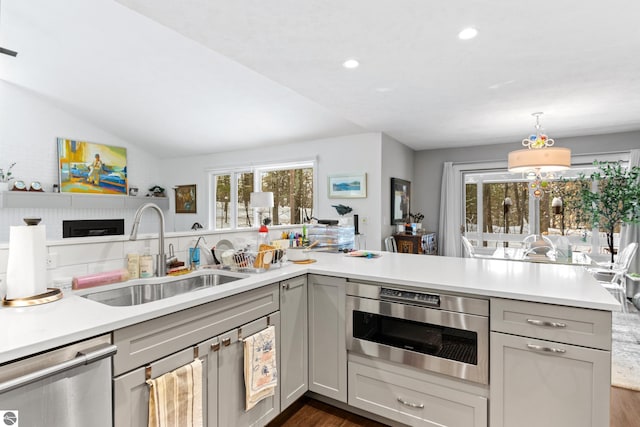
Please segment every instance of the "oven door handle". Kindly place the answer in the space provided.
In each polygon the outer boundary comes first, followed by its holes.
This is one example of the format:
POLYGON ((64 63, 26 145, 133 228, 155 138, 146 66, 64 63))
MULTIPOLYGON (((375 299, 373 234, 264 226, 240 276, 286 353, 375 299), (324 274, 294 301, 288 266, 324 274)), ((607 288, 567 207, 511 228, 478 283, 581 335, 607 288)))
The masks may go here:
POLYGON ((0 383, 0 393, 2 393, 45 379, 62 372, 81 366, 90 364, 102 359, 109 357, 115 354, 117 350, 116 345, 107 345, 93 351, 85 353, 81 352, 77 353, 74 358, 62 362, 39 370, 27 373, 19 377, 0 383))
POLYGON ((401 397, 397 397, 397 401, 406 406, 413 408, 419 409, 423 409, 424 408, 424 404, 420 403, 413 403, 406 400, 401 397))

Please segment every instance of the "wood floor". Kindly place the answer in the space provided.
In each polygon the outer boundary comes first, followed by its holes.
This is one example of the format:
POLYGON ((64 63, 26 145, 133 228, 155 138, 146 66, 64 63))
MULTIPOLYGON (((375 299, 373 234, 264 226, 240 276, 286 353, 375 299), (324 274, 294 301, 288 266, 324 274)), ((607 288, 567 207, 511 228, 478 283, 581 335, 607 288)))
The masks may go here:
MULTIPOLYGON (((383 424, 361 417, 309 398, 302 398, 267 426, 270 427, 383 427, 383 424)), ((611 420, 610 427, 640 427, 640 392, 615 387, 611 387, 611 420)))
POLYGON ((271 422, 267 427, 370 427, 384 427, 385 425, 359 416, 312 399, 306 398, 302 398, 271 422))
POLYGON ((616 387, 611 387, 611 422, 610 427, 640 427, 640 392, 616 387))

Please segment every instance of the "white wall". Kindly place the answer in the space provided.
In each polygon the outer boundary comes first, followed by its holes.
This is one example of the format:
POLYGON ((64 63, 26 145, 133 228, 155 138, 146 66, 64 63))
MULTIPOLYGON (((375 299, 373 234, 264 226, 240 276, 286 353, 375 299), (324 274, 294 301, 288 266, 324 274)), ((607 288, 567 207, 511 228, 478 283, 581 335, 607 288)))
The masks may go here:
MULTIPOLYGON (((414 165, 415 174, 414 197, 417 207, 412 209, 419 210, 425 214, 424 225, 427 229, 437 231, 439 222, 440 191, 443 163, 448 160, 456 163, 490 161, 506 161, 507 156, 510 151, 521 148, 520 141, 508 144, 499 144, 482 146, 432 150, 424 150, 416 153, 414 165)), ((571 148, 573 155, 627 151, 640 148, 640 132, 631 132, 556 139, 555 146, 571 148)))
MULTIPOLYGON (((155 156, 136 147, 132 142, 123 140, 114 135, 64 111, 46 99, 0 79, 0 167, 5 169, 13 162, 17 163, 13 170, 14 176, 28 184, 32 181, 40 181, 46 191, 51 191, 53 184, 58 182, 57 136, 127 148, 129 186, 139 186, 142 194, 154 184, 167 185, 160 171, 159 161, 155 156)), ((2 208, 0 212, 0 242, 8 242, 9 225, 22 225, 23 216, 40 216, 47 227, 47 239, 62 239, 62 219, 113 218, 125 218, 125 227, 129 228, 135 211, 130 209, 125 211, 110 209, 75 210, 69 209, 18 209, 2 208)))
MULTIPOLYGON (((414 182, 414 161, 415 151, 383 133, 382 138, 382 159, 381 206, 381 240, 395 232, 395 225, 391 225, 391 178, 398 178, 410 181, 412 182, 412 193, 414 194, 423 184, 414 182)), ((411 200, 411 213, 419 211, 418 206, 411 200)))
MULTIPOLYGON (((354 211, 347 216, 355 214, 368 217, 368 225, 361 225, 361 232, 367 234, 368 249, 379 249, 381 216, 379 207, 381 202, 381 133, 370 133, 350 136, 308 141, 257 149, 232 151, 202 156, 161 160, 164 180, 181 185, 190 184, 197 184, 198 214, 169 214, 167 228, 177 231, 189 229, 194 222, 201 222, 207 229, 209 225, 208 214, 209 195, 208 171, 213 169, 317 159, 317 195, 318 205, 314 210, 314 216, 321 219, 340 218, 336 211, 331 205, 342 204, 352 207, 354 211), (367 198, 359 199, 329 199, 327 193, 328 174, 360 173, 367 173, 367 198), (369 246, 369 234, 372 242, 369 246)), ((170 212, 174 211, 172 198, 170 212)))

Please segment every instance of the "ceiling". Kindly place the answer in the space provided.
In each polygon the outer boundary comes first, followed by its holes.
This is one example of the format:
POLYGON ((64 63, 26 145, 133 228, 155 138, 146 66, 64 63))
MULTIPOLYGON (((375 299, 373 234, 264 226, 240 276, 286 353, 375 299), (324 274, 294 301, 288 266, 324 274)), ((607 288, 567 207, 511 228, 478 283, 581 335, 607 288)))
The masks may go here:
POLYGON ((368 132, 383 132, 416 150, 495 143, 516 144, 534 130, 533 112, 543 111, 542 126, 560 145, 562 137, 640 130, 640 2, 632 0, 589 1, 579 0, 474 0, 438 2, 421 0, 286 0, 225 2, 213 0, 63 0, 3 0, 0 12, 0 46, 20 52, 16 58, 0 55, 0 78, 44 97, 64 109, 136 145, 153 151, 159 156, 192 155, 368 132), (457 33, 470 25, 480 32, 474 40, 458 40, 457 33), (340 65, 347 58, 358 58, 361 67, 347 70, 340 65))

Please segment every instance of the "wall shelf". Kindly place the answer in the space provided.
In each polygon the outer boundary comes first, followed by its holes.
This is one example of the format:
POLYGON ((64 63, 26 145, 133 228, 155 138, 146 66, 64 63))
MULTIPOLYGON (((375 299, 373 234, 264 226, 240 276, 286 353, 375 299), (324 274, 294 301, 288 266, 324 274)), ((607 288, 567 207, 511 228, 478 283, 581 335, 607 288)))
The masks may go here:
POLYGON ((110 195, 88 194, 34 192, 11 191, 0 192, 0 208, 45 208, 104 209, 114 208, 119 209, 136 209, 146 203, 155 203, 163 210, 169 210, 169 197, 135 197, 123 195, 110 195))

